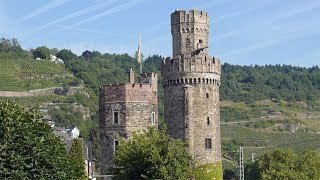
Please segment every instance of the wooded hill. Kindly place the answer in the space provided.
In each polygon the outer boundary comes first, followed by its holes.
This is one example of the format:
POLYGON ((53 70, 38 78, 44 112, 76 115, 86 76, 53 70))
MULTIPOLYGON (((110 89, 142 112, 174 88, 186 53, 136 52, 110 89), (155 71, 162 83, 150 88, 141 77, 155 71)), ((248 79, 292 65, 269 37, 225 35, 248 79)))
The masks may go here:
MULTIPOLYGON (((243 66, 224 63, 222 69, 220 92, 221 108, 221 131, 223 154, 227 161, 223 163, 226 169, 234 169, 238 156, 237 151, 239 146, 245 147, 245 156, 248 160, 252 153, 260 154, 267 149, 275 147, 289 147, 298 152, 308 149, 315 149, 319 147, 315 142, 320 141, 320 115, 320 70, 318 66, 308 67, 299 67, 288 65, 243 66)), ((0 44, 0 89, 21 91, 39 88, 47 88, 59 85, 65 85, 66 89, 74 83, 85 86, 85 93, 68 94, 59 96, 54 94, 54 99, 58 99, 65 104, 58 108, 51 109, 51 114, 58 122, 70 125, 82 125, 87 138, 97 139, 98 111, 98 94, 99 88, 102 84, 123 83, 128 81, 128 73, 131 67, 138 73, 138 64, 135 58, 127 54, 103 54, 97 51, 84 51, 80 57, 66 49, 59 50, 55 48, 51 49, 43 46, 29 51, 23 50, 17 42, 1 39, 0 44), (92 121, 85 121, 77 122, 77 118, 80 118, 80 114, 73 118, 74 110, 73 103, 89 108, 92 121), (65 64, 57 65, 48 61, 50 53, 63 60, 65 64), (23 78, 27 75, 35 77, 53 77, 40 80, 23 78), (33 59, 41 56, 44 61, 37 61, 33 59), (67 122, 59 122, 63 119, 72 119, 67 122), (40 82, 36 84, 27 85, 33 82, 40 82), (41 72, 46 72, 43 76, 41 72)), ((163 121, 163 91, 161 83, 161 73, 160 69, 164 56, 154 55, 144 59, 143 66, 143 72, 155 72, 159 74, 158 90, 159 94, 159 118, 163 121)), ((40 96, 33 99, 30 103, 34 101, 38 104, 52 101, 52 98, 45 98, 40 96)), ((23 98, 12 98, 19 103, 24 103, 23 98)))

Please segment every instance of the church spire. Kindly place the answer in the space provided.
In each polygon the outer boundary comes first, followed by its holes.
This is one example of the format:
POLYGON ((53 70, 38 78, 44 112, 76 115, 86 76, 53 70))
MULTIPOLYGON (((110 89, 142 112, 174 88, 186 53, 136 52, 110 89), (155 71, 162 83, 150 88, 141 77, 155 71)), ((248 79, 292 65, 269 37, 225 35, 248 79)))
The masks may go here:
POLYGON ((137 54, 137 60, 139 64, 140 68, 140 74, 142 74, 142 64, 141 49, 141 33, 139 36, 139 40, 137 54))

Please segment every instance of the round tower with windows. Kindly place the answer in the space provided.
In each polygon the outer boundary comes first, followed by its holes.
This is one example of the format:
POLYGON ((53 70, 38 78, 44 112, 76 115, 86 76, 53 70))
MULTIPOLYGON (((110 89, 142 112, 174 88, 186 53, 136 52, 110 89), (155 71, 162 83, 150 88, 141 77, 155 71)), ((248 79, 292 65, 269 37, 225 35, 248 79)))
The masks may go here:
POLYGON ((171 29, 173 44, 173 59, 169 58, 165 59, 162 65, 162 73, 164 93, 164 119, 167 126, 167 131, 170 136, 186 141, 189 145, 189 151, 198 164, 216 163, 221 161, 220 119, 219 96, 220 77, 221 73, 220 60, 215 57, 208 56, 208 48, 209 18, 206 12, 193 10, 188 11, 178 10, 171 14, 171 29))

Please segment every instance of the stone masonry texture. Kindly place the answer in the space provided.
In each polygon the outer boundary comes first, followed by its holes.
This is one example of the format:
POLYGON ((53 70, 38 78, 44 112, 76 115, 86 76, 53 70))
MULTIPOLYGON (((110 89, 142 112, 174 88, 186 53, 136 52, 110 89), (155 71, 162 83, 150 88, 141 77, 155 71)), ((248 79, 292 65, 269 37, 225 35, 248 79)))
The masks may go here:
POLYGON ((101 173, 106 175, 108 167, 112 166, 112 161, 116 144, 115 143, 120 137, 125 138, 130 138, 134 132, 140 132, 147 129, 148 127, 153 126, 157 127, 158 123, 157 85, 157 74, 153 73, 143 74, 140 75, 140 82, 136 83, 134 80, 134 72, 131 70, 129 74, 129 83, 104 85, 100 88, 99 101, 99 125, 101 145, 101 173), (114 113, 118 113, 118 123, 114 123, 114 113), (154 116, 154 122, 151 121, 154 116))
POLYGON ((220 118, 219 97, 219 92, 221 69, 219 58, 208 56, 208 49, 209 18, 206 12, 193 10, 188 12, 181 10, 171 13, 171 28, 173 47, 173 59, 168 58, 163 61, 161 69, 162 75, 162 80, 164 91, 164 119, 168 129, 168 134, 173 137, 183 140, 189 144, 189 151, 199 165, 202 164, 221 162, 220 118), (211 142, 211 147, 206 143, 206 139, 211 142))

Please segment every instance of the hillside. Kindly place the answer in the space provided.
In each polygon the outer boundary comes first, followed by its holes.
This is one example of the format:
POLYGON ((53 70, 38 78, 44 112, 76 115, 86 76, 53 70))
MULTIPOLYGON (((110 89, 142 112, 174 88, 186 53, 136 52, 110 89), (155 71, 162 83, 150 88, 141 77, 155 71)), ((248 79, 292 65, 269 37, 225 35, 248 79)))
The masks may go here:
MULTIPOLYGON (((245 161, 249 161, 262 153, 275 147, 289 147, 299 153, 307 149, 320 149, 319 142, 320 138, 320 69, 316 66, 309 68, 286 65, 245 66, 233 65, 224 63, 222 67, 222 71, 220 91, 221 107, 221 129, 222 149, 224 161, 224 168, 236 172, 240 146, 244 147, 245 161)), ((0 100, 9 99, 28 107, 39 109, 46 108, 52 119, 62 126, 78 126, 85 137, 97 142, 98 137, 98 101, 97 97, 100 85, 106 84, 127 82, 128 78, 127 73, 131 67, 138 73, 138 65, 135 59, 127 54, 102 54, 96 51, 86 51, 79 57, 68 50, 60 50, 57 54, 66 64, 55 64, 46 60, 42 61, 35 61, 31 52, 20 51, 0 54, 0 91, 13 91, 33 94, 35 89, 43 89, 59 87, 58 93, 51 93, 21 97, 0 97, 0 100), (90 129, 93 134, 89 134, 90 129)), ((156 55, 145 58, 142 71, 147 72, 153 71, 159 74, 158 88, 159 118, 163 123, 163 91, 161 83, 161 73, 160 69, 163 56, 156 55)))
POLYGON ((30 108, 37 110, 39 110, 42 115, 50 117, 56 124, 56 126, 61 126, 66 127, 75 126, 79 127, 84 137, 88 136, 89 130, 93 125, 91 116, 94 116, 97 108, 97 99, 95 94, 90 90, 84 87, 84 85, 81 80, 75 77, 72 72, 65 68, 64 64, 56 64, 47 60, 35 60, 28 57, 21 57, 16 53, 4 53, 0 55, 0 101, 5 100, 9 100, 30 108))
POLYGON ((52 62, 48 61, 41 61, 30 59, 24 59, 12 60, 0 59, 1 63, 0 70, 0 91, 27 91, 35 89, 39 89, 52 87, 56 87, 66 85, 72 85, 76 79, 71 72, 65 69, 63 64, 56 64, 52 62))

